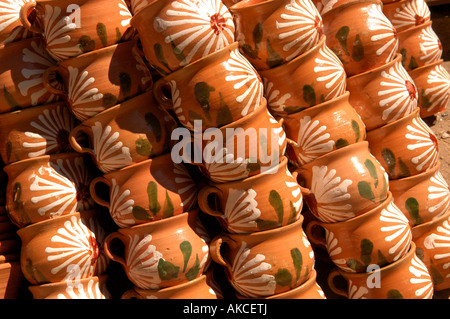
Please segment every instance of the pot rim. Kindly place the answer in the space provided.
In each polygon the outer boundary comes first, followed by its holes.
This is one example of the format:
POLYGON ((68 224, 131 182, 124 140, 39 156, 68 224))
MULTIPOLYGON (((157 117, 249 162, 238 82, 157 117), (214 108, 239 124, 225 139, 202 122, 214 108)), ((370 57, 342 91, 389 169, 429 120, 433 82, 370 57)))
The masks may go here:
POLYGON ((187 287, 192 285, 193 286, 199 283, 200 282, 206 281, 207 277, 208 276, 204 273, 198 277, 192 280, 173 286, 171 286, 159 289, 151 290, 153 289, 147 289, 139 288, 138 286, 134 286, 133 289, 140 295, 146 295, 150 293, 154 293, 163 292, 161 293, 169 292, 186 289, 187 287))
MULTIPOLYGON (((61 100, 60 101, 56 101, 51 103, 34 106, 21 109, 10 112, 0 114, 0 120, 1 122, 4 118, 8 118, 9 116, 16 115, 23 113, 30 113, 34 110, 39 110, 60 105, 64 108, 68 108, 65 102, 61 100)), ((12 123, 7 123, 10 124, 14 124, 12 123)), ((2 125, 4 125, 3 122, 2 125)))
POLYGON ((428 228, 433 228, 438 224, 447 219, 450 218, 450 207, 447 211, 440 216, 436 218, 421 224, 416 225, 411 228, 411 230, 413 237, 413 241, 417 239, 418 238, 414 238, 414 234, 428 228))
POLYGON ((433 68, 438 65, 442 65, 444 61, 443 59, 440 59, 436 61, 422 66, 409 71, 408 72, 411 77, 412 78, 414 79, 419 76, 422 75, 422 72, 428 72, 428 70, 433 68))
POLYGON ((399 62, 401 62, 402 55, 399 53, 397 53, 395 58, 391 61, 387 63, 377 67, 373 69, 371 69, 365 72, 353 75, 347 78, 347 81, 352 81, 381 71, 387 69, 393 65, 399 62))
MULTIPOLYGON (((435 165, 427 170, 415 175, 408 176, 403 178, 394 180, 390 180, 389 183, 390 188, 392 188, 393 184, 395 189, 395 184, 401 185, 405 183, 408 184, 412 181, 417 180, 415 179, 420 180, 436 173, 439 169, 441 165, 440 161, 438 161, 435 165)), ((418 184, 414 183, 413 183, 412 187, 418 184)), ((400 187, 401 191, 405 187, 400 187)))
POLYGON ((424 29, 429 26, 432 26, 432 20, 430 20, 424 23, 413 27, 399 32, 397 34, 400 41, 400 37, 401 38, 405 39, 406 38, 411 34, 416 32, 421 29, 424 29))
POLYGON ((354 6, 356 4, 367 4, 367 5, 371 3, 378 4, 382 7, 381 8, 383 7, 383 3, 382 0, 351 0, 349 1, 338 5, 334 7, 328 11, 322 14, 322 19, 324 19, 332 12, 342 11, 343 10, 350 6, 354 6))
POLYGON ((388 131, 397 126, 402 125, 407 122, 414 118, 420 118, 420 109, 421 108, 417 107, 414 111, 407 115, 394 121, 370 131, 367 132, 367 137, 371 136, 375 136, 379 134, 379 132, 388 131))

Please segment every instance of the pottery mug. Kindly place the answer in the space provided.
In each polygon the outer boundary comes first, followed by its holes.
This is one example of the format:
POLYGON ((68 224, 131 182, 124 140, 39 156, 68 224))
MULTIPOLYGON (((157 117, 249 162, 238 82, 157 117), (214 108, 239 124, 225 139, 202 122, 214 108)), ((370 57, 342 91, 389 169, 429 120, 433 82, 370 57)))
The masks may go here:
POLYGON ((240 53, 237 42, 235 42, 166 76, 155 83, 153 90, 156 99, 160 105, 167 109, 173 110, 181 125, 191 130, 206 129, 210 127, 221 127, 249 115, 262 105, 263 93, 263 84, 259 75, 247 59, 240 53), (167 86, 170 90, 171 94, 167 97, 164 90, 167 86))
POLYGON ((139 288, 157 290, 182 284, 200 277, 209 265, 209 253, 208 246, 209 240, 206 230, 198 219, 198 209, 173 217, 128 228, 122 228, 108 235, 105 241, 105 251, 112 260, 121 264, 130 281, 139 288), (124 252, 117 252, 115 244, 124 246, 124 252))
POLYGON ((397 32, 400 32, 425 23, 430 21, 430 11, 428 5, 425 0, 400 0, 402 1, 397 1, 383 5, 383 13, 392 23, 397 32))
POLYGON ((156 156, 169 152, 171 144, 170 137, 173 129, 177 127, 175 120, 155 102, 151 90, 114 106, 86 120, 70 131, 69 142, 75 151, 88 154, 92 157, 96 165, 104 174, 156 156), (87 135, 88 145, 83 145, 87 135))
POLYGON ((386 170, 390 179, 399 179, 418 174, 431 168, 437 164, 438 160, 438 143, 437 138, 431 128, 421 119, 418 108, 414 112, 402 118, 371 131, 367 132, 367 140, 369 143, 371 152, 386 170))
POLYGON ((219 0, 207 0, 203 1, 185 0, 178 1, 168 0, 153 1, 135 14, 131 21, 131 25, 136 29, 139 34, 146 59, 153 68, 162 75, 169 74, 197 60, 215 52, 234 42, 234 34, 235 30, 233 18, 225 5, 219 0))
POLYGON ((330 272, 327 279, 328 285, 333 292, 349 299, 431 299, 434 292, 433 283, 429 272, 424 263, 420 260, 416 254, 416 245, 411 241, 411 247, 406 255, 393 263, 383 267, 375 266, 369 268, 367 272, 363 273, 353 273, 344 271, 339 269, 335 269, 330 272), (344 278, 347 287, 343 288, 335 284, 335 277, 340 277, 344 278))
MULTIPOLYGON (((23 40, 30 37, 37 36, 33 33, 24 28, 20 19, 20 15, 21 7, 28 2, 30 2, 33 0, 24 0, 19 2, 14 0, 2 0, 0 3, 0 20, 2 23, 0 26, 0 45, 14 42, 23 40)), ((33 22, 34 16, 33 12, 28 12, 28 19, 33 22)))
POLYGON ((309 0, 277 0, 273 1, 253 0, 243 0, 235 4, 229 8, 235 19, 236 23, 236 38, 243 53, 254 66, 258 70, 262 70, 269 69, 288 62, 298 56, 317 45, 322 35, 323 29, 322 18, 313 3, 309 0))
POLYGON ((348 145, 364 141, 366 137, 366 128, 361 118, 349 102, 349 91, 340 96, 299 112, 294 113, 287 115, 282 118, 282 124, 286 133, 288 146, 286 153, 290 160, 294 162, 298 166, 302 166, 321 156, 348 145))
POLYGON ((136 40, 134 40, 100 49, 60 62, 55 66, 48 68, 43 75, 43 82, 46 89, 50 92, 64 98, 75 117, 81 121, 88 119, 111 107, 146 91, 152 87, 152 78, 150 72, 139 53, 136 40), (55 74, 60 80, 56 85, 50 81, 55 74))
POLYGON ((287 225, 294 222, 299 218, 303 205, 303 200, 299 185, 289 171, 287 166, 288 161, 285 156, 279 165, 273 169, 257 175, 241 180, 235 182, 221 183, 211 183, 200 190, 198 196, 198 202, 200 210, 215 217, 216 217, 226 230, 231 233, 248 233, 261 231, 275 228, 287 225), (210 203, 213 195, 216 202, 213 206, 210 203))
POLYGON ((128 41, 134 33, 130 25, 131 14, 124 0, 42 0, 25 3, 20 10, 20 19, 25 28, 42 36, 45 42, 46 49, 55 60, 61 61, 98 49, 114 45, 121 41, 128 41), (36 10, 36 21, 32 24, 28 16, 29 10, 36 10))
POLYGON ((197 203, 197 187, 191 176, 182 163, 178 164, 172 161, 170 152, 168 153, 105 174, 94 179, 90 184, 90 195, 96 203, 109 209, 112 218, 119 227, 125 228, 175 216, 193 209, 197 203))

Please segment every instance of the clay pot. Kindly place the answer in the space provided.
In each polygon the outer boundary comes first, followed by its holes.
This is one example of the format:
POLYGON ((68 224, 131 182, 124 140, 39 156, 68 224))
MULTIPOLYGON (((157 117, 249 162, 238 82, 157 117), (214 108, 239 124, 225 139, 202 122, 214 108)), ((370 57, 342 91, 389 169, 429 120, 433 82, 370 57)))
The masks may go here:
POLYGON ((367 140, 369 143, 371 152, 383 166, 386 170, 390 179, 397 179, 415 175, 425 171, 436 165, 438 160, 438 145, 437 138, 430 128, 421 118, 417 108, 414 112, 400 119, 372 131, 367 132, 367 140))
POLYGON ((253 67, 239 51, 237 41, 226 47, 188 65, 157 81, 154 86, 153 91, 156 99, 160 105, 167 109, 172 109, 182 125, 191 130, 206 129, 210 127, 222 127, 250 114, 262 104, 263 92, 263 85, 260 77, 253 67), (164 90, 168 86, 172 94, 170 98, 165 95, 164 90), (195 121, 201 122, 196 125, 195 121))
POLYGON ((106 110, 83 122, 72 130, 69 137, 70 144, 76 152, 89 154, 96 165, 104 174, 156 156, 169 152, 171 143, 170 137, 172 132, 177 126, 173 118, 154 101, 152 92, 149 91, 106 110), (82 144, 87 135, 89 142, 87 146, 82 144))
POLYGON ((144 8, 150 4, 154 0, 130 0, 129 3, 130 12, 131 12, 133 16, 135 15, 144 8))
POLYGON ((302 229, 303 215, 297 221, 286 226, 264 231, 245 234, 234 234, 224 233, 217 236, 211 241, 210 248, 211 257, 217 263, 225 268, 227 278, 236 291, 242 296, 256 298, 262 298, 282 293, 295 288, 307 281, 314 267, 314 254, 310 244, 302 229))
POLYGON ((416 245, 416 255, 424 262, 428 269, 432 278, 435 291, 440 291, 450 288, 450 271, 448 266, 450 259, 450 255, 449 251, 450 243, 449 235, 450 231, 450 209, 445 214, 438 218, 423 224, 415 226, 412 229, 413 240, 416 245))
POLYGON ((72 281, 67 281, 38 285, 32 285, 28 287, 34 299, 112 299, 107 287, 106 288, 107 275, 103 275, 101 276, 95 276, 83 279, 72 281))
POLYGON ((90 185, 90 193, 94 201, 100 205, 108 208, 112 218, 119 227, 125 228, 166 218, 172 217, 191 210, 195 207, 197 200, 197 189, 194 181, 182 163, 178 164, 173 162, 169 153, 108 173, 94 179, 90 185), (100 185, 108 188, 108 193, 105 200, 100 185))
POLYGON ((428 22, 398 33, 399 47, 399 51, 402 55, 402 63, 406 70, 410 71, 422 66, 435 62, 441 59, 443 50, 442 45, 438 37, 432 27, 432 21, 428 21, 428 22))
MULTIPOLYGON (((0 92, 0 113, 5 113, 43 104, 51 103, 60 100, 58 96, 48 91, 43 84, 42 76, 46 69, 55 65, 56 62, 46 52, 40 39, 36 37, 0 46, 0 59, 2 62, 0 66, 0 82, 2 85, 0 92)), ((49 75, 49 81, 54 83, 55 79, 49 75)))
POLYGON ((391 61, 394 59, 397 52, 398 44, 397 33, 392 24, 382 12, 382 3, 378 0, 356 0, 352 1, 347 1, 343 4, 335 7, 322 15, 327 46, 334 52, 343 63, 347 76, 351 76, 368 71, 391 61))
POLYGON ((20 261, 17 259, 0 263, 0 299, 19 299, 21 295, 22 286, 24 283, 24 277, 20 265, 20 261))
POLYGON ((285 116, 291 113, 298 112, 302 110, 338 97, 344 93, 346 88, 346 75, 342 64, 335 54, 329 50, 325 43, 325 36, 322 36, 318 44, 301 55, 282 65, 266 70, 261 70, 259 73, 263 79, 265 96, 268 101, 268 106, 272 113, 277 116, 285 116), (291 80, 286 81, 287 77, 291 80))
POLYGON ((245 233, 256 232, 284 226, 296 221, 300 216, 303 204, 303 198, 298 184, 287 168, 288 160, 284 157, 280 164, 261 174, 245 179, 234 182, 224 183, 211 183, 200 190, 198 197, 198 203, 201 211, 216 217, 225 229, 231 233, 245 233), (213 195, 216 200, 215 205, 210 206, 210 196, 213 195))
POLYGON ((273 1, 257 0, 244 0, 237 3, 229 8, 235 19, 236 25, 236 39, 239 43, 242 52, 257 70, 263 70, 272 68, 287 62, 302 54, 316 45, 319 41, 323 32, 322 18, 316 8, 310 0, 277 0, 273 1))
POLYGON ((413 80, 401 64, 401 56, 399 53, 394 60, 372 70, 347 78, 347 88, 350 93, 349 101, 356 111, 361 117, 368 131, 375 129, 412 113, 417 108, 418 98, 418 94, 416 86, 413 80))
POLYGON ((137 95, 151 88, 152 84, 152 76, 139 53, 136 40, 123 43, 96 50, 61 62, 57 65, 47 69, 43 76, 43 81, 46 88, 51 93, 62 96, 66 101, 68 106, 77 119, 84 121, 113 106, 137 95), (56 85, 49 81, 55 73, 59 77, 61 82, 56 85))
POLYGON ((78 123, 78 122, 63 102, 58 102, 25 109, 0 115, 0 147, 0 153, 4 164, 10 164, 22 160, 50 154, 69 152, 73 151, 69 143, 69 133, 78 123))
POLYGON ((400 32, 425 23, 430 21, 430 11, 428 6, 425 0, 402 0, 383 5, 383 12, 388 19, 390 20, 397 32, 400 32))
POLYGON ((235 28, 232 16, 225 5, 219 0, 208 0, 199 2, 191 0, 176 1, 168 0, 154 1, 135 14, 131 21, 131 25, 138 31, 146 59, 155 70, 163 75, 169 74, 234 42, 234 36, 235 28))
POLYGON ((434 115, 445 110, 449 104, 450 98, 450 76, 446 69, 443 66, 443 60, 440 60, 418 68, 408 72, 414 81, 419 93, 418 100, 418 104, 420 107, 420 117, 425 118, 434 115))
MULTIPOLYGON (((353 0, 311 0, 316 7, 320 14, 322 15, 334 8, 344 4, 347 2, 351 1, 353 0)), ((397 0, 393 0, 395 1, 397 0)))
POLYGON ((440 164, 439 160, 435 166, 419 174, 412 176, 390 181, 390 190, 394 197, 394 201, 399 208, 408 219, 411 226, 414 226, 426 223, 439 217, 446 213, 450 206, 450 190, 448 185, 440 171, 440 164))
POLYGON ((200 277, 207 268, 209 261, 209 254, 208 247, 209 239, 205 229, 198 219, 198 210, 194 210, 181 215, 128 228, 123 228, 108 235, 105 241, 105 251, 112 260, 121 263, 129 280, 137 287, 143 289, 160 289, 180 285, 200 277), (124 247, 124 254, 116 253, 113 246, 116 240, 122 243, 124 247))
POLYGON ((402 258, 391 264, 381 268, 375 265, 370 272, 362 273, 352 273, 337 269, 330 271, 328 278, 328 285, 333 292, 349 299, 431 299, 434 291, 432 281, 429 273, 424 263, 418 257, 415 252, 417 246, 412 242, 411 247, 406 255, 402 258), (337 277, 343 277, 347 283, 347 288, 343 289, 335 285, 334 280, 337 277))
POLYGON ((317 158, 293 172, 297 174, 297 179, 302 188, 303 196, 312 214, 319 220, 326 223, 341 222, 362 214, 376 207, 381 203, 385 201, 388 195, 388 176, 384 169, 374 156, 369 151, 367 141, 362 141, 339 149, 317 158))
MULTIPOLYGON (((20 11, 22 6, 26 3, 33 0, 14 1, 8 0, 2 0, 0 3, 0 19, 2 22, 0 28, 0 45, 14 42, 26 39, 37 35, 23 28, 20 18, 20 11)), ((31 16, 29 20, 32 20, 31 16)))
POLYGON ((299 166, 303 166, 316 158, 348 145, 363 141, 365 140, 366 132, 365 126, 360 117, 353 107, 349 104, 349 92, 338 97, 310 108, 283 117, 283 127, 286 133, 288 144, 288 152, 289 158, 299 166))
POLYGON ((395 204, 391 193, 389 193, 388 198, 382 203, 375 208, 361 215, 342 222, 330 223, 323 223, 314 220, 307 224, 305 231, 310 241, 315 244, 326 248, 333 263, 341 269, 348 272, 367 272, 368 267, 375 265, 382 267, 402 258, 409 250, 411 242, 411 228, 407 219, 395 204), (316 230, 322 228, 325 232, 325 236, 319 234, 316 230))
POLYGON ((53 58, 59 61, 68 59, 90 51, 113 45, 121 41, 126 41, 130 39, 134 32, 130 27, 131 14, 124 0, 43 0, 24 4, 20 11, 20 18, 25 28, 42 36, 45 42, 46 49, 53 58), (28 13, 32 10, 36 10, 36 23, 32 24, 28 18, 28 13))
POLYGON ((57 217, 30 225, 20 229, 17 232, 22 241, 21 255, 20 259, 22 272, 27 280, 34 285, 39 285, 47 283, 54 283, 64 281, 74 281, 98 275, 104 272, 106 268, 107 260, 99 246, 99 240, 96 235, 101 229, 100 225, 96 224, 94 229, 91 225, 90 220, 91 214, 86 218, 81 213, 74 213, 57 217))

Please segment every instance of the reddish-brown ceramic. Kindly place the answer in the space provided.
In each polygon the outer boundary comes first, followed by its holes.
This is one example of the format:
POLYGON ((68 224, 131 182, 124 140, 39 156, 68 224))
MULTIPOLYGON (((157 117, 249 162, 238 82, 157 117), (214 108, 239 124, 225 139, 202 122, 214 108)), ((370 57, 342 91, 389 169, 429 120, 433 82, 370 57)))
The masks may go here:
POLYGON ((130 0, 129 3, 129 7, 131 12, 133 16, 135 15, 144 8, 150 4, 154 0, 130 0))
POLYGON ((68 106, 77 119, 84 121, 113 106, 144 92, 152 87, 152 77, 138 50, 136 41, 129 41, 93 51, 61 62, 57 65, 47 69, 43 77, 44 85, 51 93, 62 96, 66 101, 68 106), (54 85, 49 81, 55 73, 61 81, 54 85))
POLYGON ((39 0, 30 2, 22 6, 20 13, 20 18, 25 28, 42 36, 45 42, 46 49, 52 57, 59 61, 68 59, 90 51, 113 45, 121 41, 129 40, 133 33, 130 24, 131 15, 126 4, 123 0, 39 0), (36 23, 32 24, 28 18, 28 13, 32 10, 36 11, 36 23))
POLYGON ((401 55, 397 53, 397 57, 394 60, 372 70, 359 74, 347 78, 347 88, 350 93, 349 102, 361 117, 366 126, 368 132, 405 116, 416 110, 418 101, 418 93, 417 88, 413 80, 401 64, 401 55))
MULTIPOLYGON (((48 54, 45 50, 40 38, 35 37, 0 46, 0 59, 2 62, 0 65, 0 82, 2 87, 0 91, 0 113, 12 112, 21 109, 57 101, 60 98, 46 89, 43 82, 42 77, 47 68, 55 65, 56 63, 48 54)), ((54 82, 53 78, 49 76, 49 81, 54 82)))
POLYGON ((276 67, 266 70, 258 71, 263 80, 265 90, 264 94, 268 102, 268 106, 272 113, 277 116, 285 116, 291 113, 298 112, 304 109, 330 100, 344 94, 346 87, 346 75, 342 64, 336 56, 325 44, 325 36, 322 36, 318 44, 301 55, 288 62, 276 67), (289 81, 285 80, 289 77, 289 81))
POLYGON ((442 45, 438 37, 432 27, 432 21, 428 21, 428 22, 398 33, 399 47, 399 51, 402 55, 402 63, 406 70, 410 71, 422 66, 435 62, 441 59, 443 51, 442 45))
POLYGON ((208 247, 209 239, 206 231, 198 218, 198 210, 194 210, 181 215, 128 228, 122 228, 108 235, 105 241, 105 251, 112 260, 121 264, 130 281, 140 289, 161 289, 179 285, 195 279, 201 276, 209 264, 209 251, 208 247), (124 252, 117 252, 113 246, 116 241, 121 242, 124 247, 124 252))
POLYGON ((423 119, 448 109, 450 101, 450 75, 444 67, 442 58, 441 60, 428 64, 408 72, 409 73, 417 87, 419 93, 418 100, 418 104, 420 107, 420 114, 423 119))
POLYGON ((407 255, 393 263, 383 267, 373 267, 372 270, 365 273, 352 273, 337 269, 330 271, 328 278, 328 285, 333 292, 349 299, 431 299, 434 291, 430 274, 424 263, 419 259, 415 252, 416 246, 413 241, 407 255), (337 277, 341 277, 345 280, 347 284, 345 289, 337 286, 334 280, 337 277))
POLYGON ((119 227, 127 228, 133 226, 175 216, 194 208, 197 202, 197 189, 194 181, 182 163, 178 164, 172 161, 170 153, 152 158, 103 175, 96 178, 90 183, 90 193, 94 201, 100 205, 108 208, 112 218, 119 227), (103 193, 106 185, 107 191, 103 193))
POLYGON ((324 223, 314 220, 308 223, 305 231, 310 241, 315 244, 326 248, 333 263, 341 269, 348 272, 366 272, 369 266, 377 265, 381 267, 400 259, 408 252, 411 242, 411 228, 407 219, 395 204, 391 193, 389 193, 388 198, 383 202, 373 209, 363 214, 342 222, 330 223, 324 223), (319 234, 314 228, 322 228, 325 232, 325 236, 319 234))
POLYGON ((280 164, 265 172, 240 181, 225 183, 211 183, 200 190, 198 197, 198 202, 200 209, 204 212, 216 217, 225 229, 231 233, 245 233, 256 232, 284 226, 296 221, 300 216, 303 204, 303 200, 300 188, 296 181, 287 168, 288 161, 285 156, 280 164), (215 197, 215 205, 211 205, 211 196, 215 197))
POLYGON ((171 144, 171 133, 177 126, 175 120, 153 100, 153 92, 149 91, 123 102, 100 113, 93 117, 82 122, 70 132, 69 141, 74 150, 81 153, 89 154, 97 166, 104 174, 156 156, 169 152, 171 144), (90 145, 85 145, 86 135, 90 145))
POLYGON ((449 249, 450 245, 450 209, 446 213, 439 218, 420 225, 414 226, 412 229, 413 240, 416 245, 416 253, 420 259, 424 262, 428 269, 433 280, 434 288, 436 292, 450 288, 450 270, 448 266, 450 262, 450 253, 449 249))
POLYGON ((370 153, 367 141, 362 141, 339 149, 317 158, 296 170, 297 180, 301 186, 305 202, 314 216, 322 222, 329 223, 344 221, 364 213, 376 207, 381 203, 385 201, 388 195, 388 177, 383 167, 374 156, 370 153))
POLYGON ((383 5, 383 12, 388 19, 390 20, 397 32, 400 32, 425 23, 430 21, 430 11, 428 6, 425 0, 402 0, 383 5))
POLYGON ((411 227, 425 223, 440 217, 450 208, 450 190, 448 184, 440 172, 440 162, 438 161, 436 165, 425 171, 419 174, 412 176, 394 180, 390 180, 389 187, 394 197, 394 201, 399 208, 408 219, 411 227))
POLYGON ((74 213, 57 217, 30 225, 20 229, 17 232, 20 237, 22 242, 21 255, 20 259, 22 271, 26 279, 33 285, 77 280, 99 275, 105 270, 104 263, 106 257, 103 253, 99 246, 99 242, 96 233, 101 226, 97 224, 97 229, 92 229, 87 218, 83 217, 82 213, 74 213))
POLYGON ((2 0, 0 3, 0 44, 5 44, 22 40, 36 35, 24 28, 21 22, 20 17, 20 11, 23 5, 28 2, 30 2, 33 0, 24 0, 20 1, 14 0, 2 0))
POLYGON ((40 156, 73 151, 69 143, 69 133, 79 123, 63 102, 55 102, 57 103, 48 104, 6 113, 0 115, 0 153, 3 161, 6 165, 17 161, 40 156))
POLYGON ((227 46, 170 74, 156 82, 153 91, 159 104, 168 109, 173 109, 181 125, 191 130, 206 129, 210 127, 222 127, 250 114, 262 104, 263 92, 263 84, 259 75, 250 63, 239 51, 237 41, 227 46), (167 86, 171 92, 171 97, 166 97, 164 90, 167 86), (197 120, 199 125, 195 126, 197 120))
POLYGON ((311 275, 314 267, 314 254, 310 244, 302 228, 303 217, 301 214, 299 219, 295 222, 285 226, 269 230, 244 234, 231 234, 225 232, 217 236, 211 241, 210 248, 211 257, 217 263, 225 268, 227 278, 236 291, 242 296, 256 298, 262 298, 282 293, 295 288, 306 282, 311 275))
MULTIPOLYGON (((311 0, 318 10, 321 15, 322 15, 334 8, 346 3, 346 2, 353 1, 351 0, 311 0)), ((395 1, 397 0, 393 0, 395 1)))
POLYGON ((283 127, 286 133, 288 144, 287 153, 290 159, 300 166, 310 162, 316 158, 348 145, 363 141, 365 140, 366 132, 366 128, 360 117, 353 107, 349 104, 349 92, 346 93, 329 101, 317 105, 299 112, 293 113, 283 117, 282 121, 283 127))
POLYGON ((382 12, 382 3, 378 0, 354 0, 352 1, 347 1, 343 4, 335 7, 322 15, 327 45, 338 57, 343 63, 347 76, 352 76, 373 69, 391 61, 397 53, 398 45, 397 33, 392 24, 382 12))
POLYGON ((190 0, 175 1, 171 0, 163 0, 152 2, 134 15, 130 23, 138 31, 145 56, 151 66, 162 75, 169 74, 234 42, 234 36, 235 28, 232 16, 221 0, 204 0, 200 1, 190 0))
POLYGON ((437 164, 438 158, 438 145, 437 138, 431 128, 421 119, 418 108, 413 113, 377 129, 367 132, 367 140, 369 143, 371 152, 383 166, 391 179, 397 179, 419 174, 429 169, 437 164))
POLYGON ((37 222, 94 208, 95 203, 89 195, 89 184, 96 175, 95 168, 88 158, 82 154, 72 152, 48 155, 22 160, 3 167, 8 176, 8 183, 6 193, 6 205, 11 221, 20 228, 37 222))
POLYGON ((17 299, 21 298, 21 293, 25 282, 20 265, 20 261, 17 259, 0 263, 0 299, 17 299))
POLYGON ((106 274, 101 276, 97 276, 71 281, 67 281, 38 285, 31 285, 28 287, 34 299, 112 299, 106 284, 108 277, 106 274))

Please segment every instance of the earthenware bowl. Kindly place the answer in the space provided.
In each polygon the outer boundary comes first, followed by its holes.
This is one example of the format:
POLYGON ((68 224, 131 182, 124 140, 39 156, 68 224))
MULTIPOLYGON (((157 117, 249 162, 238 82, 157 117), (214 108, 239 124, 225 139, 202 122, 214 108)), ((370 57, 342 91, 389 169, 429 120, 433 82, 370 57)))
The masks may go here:
POLYGON ((390 20, 397 32, 400 32, 425 23, 430 21, 430 11, 428 6, 425 0, 402 0, 383 5, 383 12, 388 19, 390 20))
MULTIPOLYGON (((30 37, 38 36, 24 28, 21 22, 20 17, 20 11, 23 5, 28 2, 31 2, 32 0, 17 1, 13 0, 2 0, 0 3, 0 19, 2 22, 0 34, 0 45, 18 41, 23 40, 30 37)), ((30 21, 34 19, 29 16, 30 21)))

